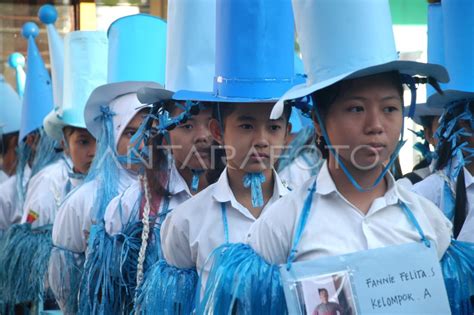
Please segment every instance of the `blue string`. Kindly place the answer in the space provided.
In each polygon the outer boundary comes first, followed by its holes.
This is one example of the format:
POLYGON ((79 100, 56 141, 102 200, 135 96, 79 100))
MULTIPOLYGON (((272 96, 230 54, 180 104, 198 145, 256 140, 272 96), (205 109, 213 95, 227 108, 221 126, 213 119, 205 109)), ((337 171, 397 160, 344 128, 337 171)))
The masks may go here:
POLYGON ((191 190, 193 192, 197 192, 198 190, 199 185, 200 177, 204 172, 204 170, 191 170, 193 175, 192 179, 191 190))
POLYGON ((229 244, 229 231, 227 215, 226 206, 224 202, 222 202, 221 205, 221 211, 222 219, 223 223, 224 231, 225 244, 229 244))
POLYGON ((261 172, 259 173, 247 173, 243 178, 243 186, 246 188, 251 188, 251 192, 252 206, 255 208, 263 207, 264 203, 263 195, 262 190, 261 184, 265 182, 266 180, 265 176, 261 172))
POLYGON ((408 217, 411 223, 414 225, 420 236, 421 240, 428 248, 431 247, 430 242, 425 236, 423 231, 416 218, 412 212, 407 205, 403 202, 399 202, 399 204, 404 212, 408 217))
POLYGON ((316 190, 316 179, 309 190, 303 208, 301 216, 299 220, 292 246, 290 253, 287 260, 287 270, 291 269, 292 262, 294 261, 297 251, 297 247, 300 241, 309 216, 309 212, 310 212, 314 194, 316 190))

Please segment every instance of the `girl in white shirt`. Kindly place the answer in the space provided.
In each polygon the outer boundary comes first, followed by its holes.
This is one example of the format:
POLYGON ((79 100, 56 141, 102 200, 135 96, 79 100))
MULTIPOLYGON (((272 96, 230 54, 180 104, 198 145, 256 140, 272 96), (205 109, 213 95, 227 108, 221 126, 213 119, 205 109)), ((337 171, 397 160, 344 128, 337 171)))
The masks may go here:
POLYGON ((316 178, 312 178, 299 188, 276 202, 248 232, 248 245, 224 246, 215 252, 214 261, 199 312, 277 313, 287 313, 278 267, 284 263, 287 270, 296 262, 415 242, 436 252, 438 258, 444 257, 451 240, 451 224, 432 203, 398 185, 388 171, 396 158, 403 143, 403 83, 412 91, 411 106, 416 102, 415 73, 428 77, 420 82, 448 81, 447 71, 440 66, 398 60, 394 46, 388 1, 352 1, 346 1, 340 6, 329 0, 294 0, 293 7, 305 68, 309 71, 307 84, 290 89, 277 104, 272 113, 272 118, 280 117, 285 99, 312 104, 315 126, 319 137, 317 143, 327 160, 316 178))

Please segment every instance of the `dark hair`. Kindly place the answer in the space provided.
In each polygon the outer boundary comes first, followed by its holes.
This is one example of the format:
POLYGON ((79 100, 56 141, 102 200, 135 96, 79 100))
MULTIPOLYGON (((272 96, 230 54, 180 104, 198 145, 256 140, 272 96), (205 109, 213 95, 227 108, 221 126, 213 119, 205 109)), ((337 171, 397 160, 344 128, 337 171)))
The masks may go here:
MULTIPOLYGON (((227 117, 235 110, 236 104, 228 103, 224 104, 226 105, 221 105, 221 103, 215 103, 212 107, 212 117, 220 122, 223 127, 224 123, 227 117)), ((284 107, 283 115, 285 119, 286 123, 288 123, 291 115, 292 108, 290 104, 285 104, 284 107)))
MULTIPOLYGON (((340 97, 342 92, 350 88, 355 84, 355 80, 360 79, 359 77, 354 79, 342 80, 320 90, 315 92, 311 95, 313 103, 313 106, 317 106, 319 114, 323 122, 325 121, 331 105, 340 97)), ((369 77, 382 76, 388 79, 396 88, 401 98, 403 99, 403 86, 399 71, 391 71, 372 75, 369 77)), ((320 135, 317 142, 317 147, 321 152, 324 159, 328 158, 329 154, 329 149, 327 148, 327 144, 324 138, 320 135)), ((313 109, 313 121, 317 122, 315 115, 315 111, 313 109)))
POLYGON ((3 134, 1 140, 0 138, 1 143, 0 147, 1 149, 0 153, 2 154, 6 154, 12 149, 14 150, 17 146, 18 142, 19 132, 12 132, 7 134, 3 134))
MULTIPOLYGON (((431 116, 421 116, 420 118, 421 124, 425 129, 427 128, 432 129, 432 124, 435 118, 439 116, 433 116, 429 115, 431 116)), ((432 130, 433 132, 436 130, 432 130)))
POLYGON ((326 294, 328 294, 328 290, 325 288, 318 288, 318 293, 321 294, 321 292, 326 292, 326 294))
MULTIPOLYGON (((464 175, 464 169, 461 169, 456 179, 455 193, 456 193, 454 209, 453 230, 454 237, 456 238, 461 230, 466 217, 467 197, 464 175)), ((445 137, 440 138, 436 150, 438 157, 435 166, 435 170, 440 170, 447 166, 452 157, 453 151, 457 149, 457 146, 453 149, 450 142, 446 141, 446 137, 449 137, 462 128, 458 122, 452 130, 450 134, 445 137)), ((445 134, 447 130, 447 123, 462 113, 466 107, 462 106, 456 106, 450 111, 445 112, 442 118, 438 132, 439 136, 445 134)), ((474 101, 469 101, 469 109, 471 113, 474 113, 474 101)), ((461 142, 457 145, 463 144, 461 142)))

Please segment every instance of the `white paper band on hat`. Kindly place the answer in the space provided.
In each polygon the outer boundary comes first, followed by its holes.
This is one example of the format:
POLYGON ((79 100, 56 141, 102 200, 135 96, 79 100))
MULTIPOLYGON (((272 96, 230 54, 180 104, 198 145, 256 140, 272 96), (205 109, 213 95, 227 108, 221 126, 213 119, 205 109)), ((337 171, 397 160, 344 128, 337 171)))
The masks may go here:
POLYGON ((111 102, 109 106, 110 110, 115 114, 112 116, 113 122, 115 147, 117 147, 120 138, 122 134, 127 126, 139 111, 145 108, 139 101, 136 93, 130 93, 118 97, 111 102))

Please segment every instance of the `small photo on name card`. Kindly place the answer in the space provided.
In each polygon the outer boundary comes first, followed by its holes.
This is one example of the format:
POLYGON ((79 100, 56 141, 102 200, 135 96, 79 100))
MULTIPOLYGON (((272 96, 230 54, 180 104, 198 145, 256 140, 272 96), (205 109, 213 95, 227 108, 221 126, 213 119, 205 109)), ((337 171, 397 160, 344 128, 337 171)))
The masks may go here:
POLYGON ((328 314, 335 315, 356 315, 357 311, 354 302, 354 298, 351 287, 350 281, 350 277, 347 271, 342 271, 329 274, 321 275, 301 280, 296 283, 299 305, 301 314, 316 315, 328 314))

